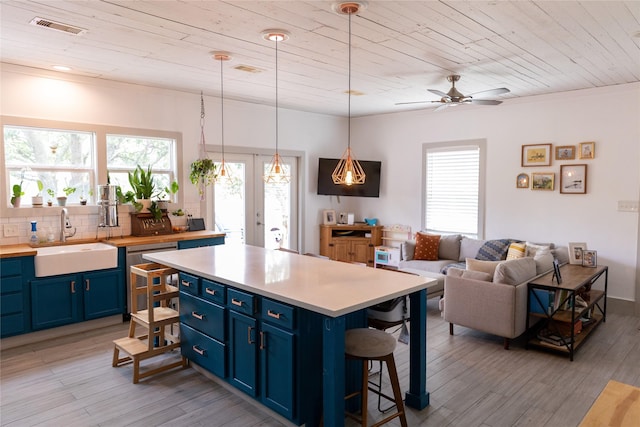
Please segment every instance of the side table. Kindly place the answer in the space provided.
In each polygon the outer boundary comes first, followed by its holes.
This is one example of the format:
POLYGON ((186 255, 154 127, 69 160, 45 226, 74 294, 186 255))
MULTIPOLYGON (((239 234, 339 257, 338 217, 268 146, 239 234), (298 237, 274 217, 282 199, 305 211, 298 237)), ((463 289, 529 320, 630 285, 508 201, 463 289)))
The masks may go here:
POLYGON ((608 267, 603 265, 593 268, 576 265, 565 265, 560 268, 562 281, 559 285, 551 272, 528 283, 528 303, 527 330, 530 336, 526 346, 542 348, 568 354, 571 361, 573 361, 574 353, 595 328, 602 322, 606 321, 606 303, 608 280, 608 267), (530 327, 530 317, 537 317, 542 319, 540 326, 530 327), (591 288, 602 277, 604 281, 604 290, 597 290, 591 288), (583 301, 585 305, 576 304, 577 297, 583 301))

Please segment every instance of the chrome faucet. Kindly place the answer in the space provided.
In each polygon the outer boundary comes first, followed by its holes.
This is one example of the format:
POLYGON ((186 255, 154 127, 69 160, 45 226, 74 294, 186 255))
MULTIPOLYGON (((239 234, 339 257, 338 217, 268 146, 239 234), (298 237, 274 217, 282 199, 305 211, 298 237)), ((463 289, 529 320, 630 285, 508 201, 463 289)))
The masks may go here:
POLYGON ((60 227, 60 242, 66 242, 67 237, 73 237, 76 233, 76 228, 72 227, 68 215, 68 211, 66 207, 61 210, 60 227), (67 230, 73 228, 73 232, 67 230))

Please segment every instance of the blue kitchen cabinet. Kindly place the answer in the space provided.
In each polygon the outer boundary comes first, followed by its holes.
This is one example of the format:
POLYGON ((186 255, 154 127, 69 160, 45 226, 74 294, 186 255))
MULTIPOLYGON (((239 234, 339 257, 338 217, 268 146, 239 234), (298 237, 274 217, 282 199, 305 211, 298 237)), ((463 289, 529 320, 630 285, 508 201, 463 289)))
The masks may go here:
POLYGON ((122 313, 124 309, 122 268, 63 275, 44 278, 36 278, 31 281, 31 298, 32 330, 45 329, 122 313))
POLYGON ((219 237, 213 237, 198 239, 177 241, 179 250, 199 247, 219 245, 224 244, 224 235, 219 237))
POLYGON ((229 315, 229 382, 237 388, 253 397, 258 396, 258 383, 257 356, 258 346, 256 345, 258 338, 257 321, 255 318, 230 310, 229 315))
POLYGON ((29 331, 30 327, 29 281, 34 277, 34 265, 33 256, 26 257, 6 258, 0 260, 0 337, 6 337, 21 334, 29 331))
POLYGON ((290 419, 294 417, 294 393, 296 389, 294 381, 295 352, 295 335, 291 332, 263 322, 261 326, 260 339, 260 347, 261 399, 264 404, 282 415, 290 419))

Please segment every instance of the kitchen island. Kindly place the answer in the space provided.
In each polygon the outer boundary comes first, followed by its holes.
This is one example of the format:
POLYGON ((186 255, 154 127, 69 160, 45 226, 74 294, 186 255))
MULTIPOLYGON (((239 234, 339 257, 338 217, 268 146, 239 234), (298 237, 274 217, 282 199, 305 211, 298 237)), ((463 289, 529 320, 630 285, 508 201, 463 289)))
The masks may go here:
POLYGON ((420 410, 429 404, 429 396, 426 390, 426 289, 432 279, 285 252, 244 245, 222 245, 176 251, 145 254, 145 259, 175 268, 182 272, 227 286, 234 292, 247 292, 317 314, 321 316, 322 358, 323 421, 325 426, 339 426, 344 424, 344 403, 345 380, 344 344, 346 316, 376 304, 404 295, 410 295, 411 326, 410 331, 410 385, 406 397, 406 405, 420 410))

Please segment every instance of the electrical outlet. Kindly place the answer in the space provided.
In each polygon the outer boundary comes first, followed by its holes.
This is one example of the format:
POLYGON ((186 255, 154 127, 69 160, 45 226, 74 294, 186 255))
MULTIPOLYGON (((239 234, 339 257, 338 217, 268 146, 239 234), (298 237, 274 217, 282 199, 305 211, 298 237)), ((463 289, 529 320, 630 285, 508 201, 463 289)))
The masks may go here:
POLYGON ((19 235, 19 229, 17 224, 5 224, 4 227, 4 237, 15 237, 19 235))
POLYGON ((621 212, 635 212, 637 213, 639 209, 639 202, 637 201, 632 201, 629 200, 625 201, 618 201, 618 211, 621 212))

